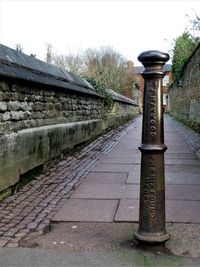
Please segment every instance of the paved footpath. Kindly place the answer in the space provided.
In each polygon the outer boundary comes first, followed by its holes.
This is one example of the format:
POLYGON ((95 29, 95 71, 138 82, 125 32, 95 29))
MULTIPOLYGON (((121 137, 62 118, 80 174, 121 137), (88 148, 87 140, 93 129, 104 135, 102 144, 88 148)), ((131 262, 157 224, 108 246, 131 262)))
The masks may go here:
MULTIPOLYGON (((90 173, 61 209, 52 220, 57 221, 76 221, 83 222, 87 221, 94 222, 138 222, 139 198, 140 164, 141 156, 137 148, 141 141, 141 120, 137 120, 127 134, 110 153, 106 156, 94 167, 90 173)), ((193 223, 200 223, 200 160, 196 158, 193 152, 176 130, 170 124, 168 119, 165 124, 165 142, 168 147, 165 158, 166 182, 166 222, 193 223)))
MULTIPOLYGON (((53 221, 80 222, 108 222, 119 221, 117 218, 121 209, 124 200, 129 200, 133 201, 138 199, 139 179, 137 180, 137 184, 131 180, 131 174, 138 172, 138 178, 139 178, 139 163, 134 164, 139 154, 137 147, 140 142, 141 131, 140 127, 141 121, 137 120, 131 127, 126 135, 108 155, 102 158, 99 162, 91 171, 81 184, 73 193, 53 219, 53 221)), ((125 221, 121 216, 121 221, 125 221)), ((133 221, 132 215, 131 220, 133 221)))
MULTIPOLYGON (((182 127, 167 116, 165 120, 165 141, 169 149, 165 152, 166 188, 166 211, 167 229, 171 236, 165 247, 148 248, 140 247, 133 241, 133 232, 137 229, 140 170, 140 153, 137 148, 141 141, 141 116, 132 122, 94 141, 72 157, 65 158, 45 175, 41 175, 15 194, 3 202, 0 206, 0 246, 7 247, 0 251, 0 255, 13 255, 8 248, 21 246, 30 247, 36 247, 41 249, 15 248, 15 256, 21 250, 22 260, 30 255, 34 260, 23 266, 152 266, 177 266, 200 266, 200 260, 200 161, 195 155, 193 151, 180 134, 182 127), (51 231, 42 236, 42 232, 51 224, 51 231), (57 257, 59 264, 54 263, 57 257), (176 257, 172 255, 179 255, 184 257, 176 257), (52 249, 56 255, 51 254, 52 249), (46 254, 46 260, 42 253, 46 254), (85 263, 88 260, 90 264, 85 263)), ((20 266, 20 258, 13 264, 11 256, 9 266, 20 266)))

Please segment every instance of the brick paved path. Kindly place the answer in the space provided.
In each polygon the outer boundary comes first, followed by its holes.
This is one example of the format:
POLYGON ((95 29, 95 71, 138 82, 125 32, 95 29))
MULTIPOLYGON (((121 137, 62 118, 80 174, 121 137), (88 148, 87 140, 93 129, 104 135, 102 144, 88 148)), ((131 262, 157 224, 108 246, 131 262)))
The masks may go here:
MULTIPOLYGON (((138 220, 139 175, 140 163, 140 153, 137 148, 141 138, 141 116, 133 122, 96 140, 76 154, 72 157, 67 158, 52 168, 48 175, 41 175, 31 182, 18 192, 4 201, 0 206, 0 246, 16 247, 21 239, 31 231, 43 231, 50 221, 64 221, 68 222, 72 221, 119 222, 130 222, 138 220)), ((199 205, 200 195, 200 162, 195 156, 193 152, 174 127, 174 124, 168 119, 165 126, 165 141, 168 146, 166 154, 166 180, 167 220, 175 222, 189 222, 200 223, 200 209, 199 205)))

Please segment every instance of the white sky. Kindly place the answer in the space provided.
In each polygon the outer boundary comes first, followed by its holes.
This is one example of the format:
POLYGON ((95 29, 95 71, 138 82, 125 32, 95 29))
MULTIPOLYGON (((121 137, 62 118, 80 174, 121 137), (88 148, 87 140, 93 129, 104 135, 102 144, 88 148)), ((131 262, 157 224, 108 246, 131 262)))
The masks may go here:
POLYGON ((83 51, 88 48, 96 48, 109 45, 122 54, 129 60, 133 60, 135 65, 139 65, 136 57, 145 50, 156 49, 167 52, 170 50, 173 39, 182 34, 186 26, 190 25, 186 13, 193 19, 195 16, 195 11, 200 17, 200 1, 162 0, 158 1, 132 0, 127 1, 117 0, 109 0, 94 1, 77 0, 72 1, 68 0, 0 0, 0 43, 15 49, 16 44, 20 43, 27 54, 31 53, 36 54, 39 59, 44 60, 46 51, 46 42, 51 43, 53 47, 53 51, 57 53, 67 54, 69 50, 72 52, 83 51))

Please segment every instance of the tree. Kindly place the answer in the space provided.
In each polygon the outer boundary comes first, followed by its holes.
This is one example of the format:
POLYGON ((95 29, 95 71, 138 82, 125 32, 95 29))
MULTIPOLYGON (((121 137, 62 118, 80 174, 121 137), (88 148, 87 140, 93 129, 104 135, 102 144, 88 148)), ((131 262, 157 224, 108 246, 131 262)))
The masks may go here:
POLYGON ((192 20, 194 30, 198 31, 200 34, 200 16, 199 18, 197 14, 196 17, 193 21, 192 20))
POLYGON ((82 71, 83 65, 83 61, 81 55, 78 53, 75 55, 70 52, 66 55, 61 54, 59 55, 53 52, 53 48, 51 44, 50 43, 46 43, 46 48, 47 50, 45 60, 46 62, 55 66, 59 68, 64 69, 75 74, 80 75, 82 71))
POLYGON ((15 50, 19 52, 23 52, 23 49, 21 44, 16 44, 15 46, 15 50))
POLYGON ((194 19, 192 19, 187 15, 189 19, 190 25, 191 25, 189 30, 191 33, 191 35, 194 39, 197 38, 199 42, 200 36, 200 17, 196 14, 194 19))
POLYGON ((172 50, 172 68, 173 78, 176 83, 179 79, 180 79, 182 71, 184 65, 187 61, 189 57, 192 53, 196 47, 198 43, 197 39, 193 38, 193 37, 188 31, 184 31, 183 34, 175 39, 174 46, 172 50))
POLYGON ((134 75, 127 70, 127 60, 119 53, 115 51, 110 47, 101 47, 99 50, 95 49, 90 49, 86 50, 84 56, 85 66, 85 70, 82 75, 93 78, 100 83, 103 87, 114 90, 120 93, 122 93, 128 90, 132 90, 134 82, 134 75))
POLYGON ((53 56, 52 45, 50 43, 46 43, 46 48, 47 50, 45 60, 48 64, 52 64, 53 62, 53 56))
MULTIPOLYGON (((24 53, 24 50, 21 44, 16 44, 15 46, 15 50, 18 52, 24 53)), ((36 58, 36 54, 32 54, 32 52, 29 56, 36 58)))
POLYGON ((174 40, 173 47, 171 52, 172 56, 172 66, 173 78, 175 82, 178 82, 181 76, 183 67, 186 63, 188 59, 199 43, 200 41, 200 16, 199 18, 197 14, 195 14, 195 18, 191 19, 188 15, 186 15, 189 19, 189 21, 190 25, 186 28, 184 32, 174 40))
POLYGON ((122 93, 129 90, 133 90, 135 77, 133 71, 127 70, 127 60, 119 53, 115 51, 110 47, 103 47, 98 50, 96 49, 87 49, 84 53, 80 54, 81 53, 73 54, 70 52, 66 55, 60 55, 53 53, 51 44, 47 44, 47 48, 46 61, 47 62, 61 68, 73 73, 74 74, 79 75, 88 80, 94 81, 102 88, 112 89, 120 93, 122 93))
POLYGON ((70 52, 69 51, 68 55, 59 55, 55 54, 53 58, 54 58, 54 62, 53 64, 60 68, 65 69, 70 72, 77 75, 81 75, 81 74, 83 70, 84 63, 82 57, 79 53, 75 54, 73 54, 70 52))

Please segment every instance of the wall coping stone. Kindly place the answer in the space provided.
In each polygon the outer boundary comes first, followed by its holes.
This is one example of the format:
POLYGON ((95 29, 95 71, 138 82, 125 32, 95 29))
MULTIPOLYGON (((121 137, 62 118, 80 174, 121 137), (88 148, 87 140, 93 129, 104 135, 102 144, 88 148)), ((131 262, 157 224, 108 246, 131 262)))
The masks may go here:
POLYGON ((111 95, 111 96, 113 99, 113 100, 121 102, 123 102, 133 105, 138 106, 138 105, 135 100, 132 100, 129 98, 120 94, 119 94, 113 90, 111 89, 106 89, 106 92, 111 95))
MULTIPOLYGON (((81 93, 86 94, 92 95, 97 97, 101 97, 91 85, 91 84, 84 79, 67 71, 54 66, 15 50, 1 44, 0 45, 0 77, 10 78, 20 80, 37 83, 44 85, 48 85, 81 93)), ((123 102, 132 105, 137 105, 134 101, 128 98, 117 93, 110 89, 107 90, 107 91, 115 101, 123 102)))
POLYGON ((65 70, 56 67, 33 57, 29 56, 10 48, 0 44, 0 76, 18 79, 48 85, 69 89, 98 96, 97 92, 94 89, 86 80, 65 70))

